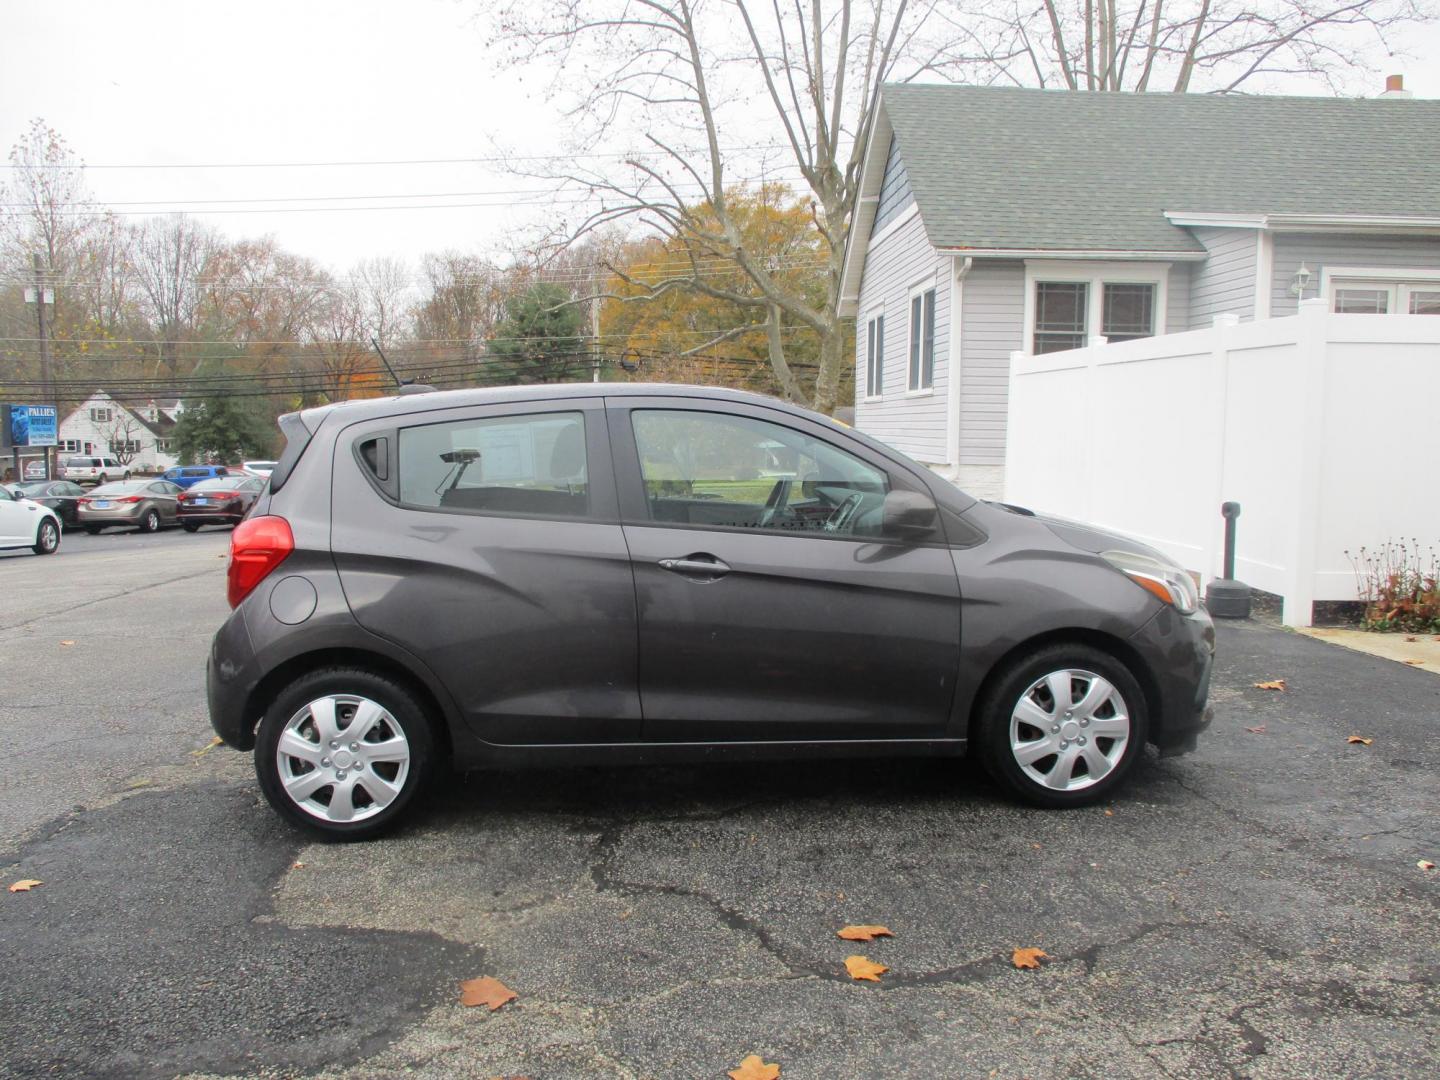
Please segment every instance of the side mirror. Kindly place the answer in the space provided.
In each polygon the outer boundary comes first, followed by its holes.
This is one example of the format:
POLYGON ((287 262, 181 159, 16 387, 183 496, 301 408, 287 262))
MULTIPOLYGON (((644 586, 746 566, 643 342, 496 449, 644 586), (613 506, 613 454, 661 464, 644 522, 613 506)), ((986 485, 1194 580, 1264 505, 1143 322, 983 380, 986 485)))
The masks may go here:
POLYGON ((886 535, 912 540, 920 540, 933 533, 937 525, 938 511, 935 503, 928 495, 910 491, 896 490, 886 494, 883 508, 882 529, 886 535))

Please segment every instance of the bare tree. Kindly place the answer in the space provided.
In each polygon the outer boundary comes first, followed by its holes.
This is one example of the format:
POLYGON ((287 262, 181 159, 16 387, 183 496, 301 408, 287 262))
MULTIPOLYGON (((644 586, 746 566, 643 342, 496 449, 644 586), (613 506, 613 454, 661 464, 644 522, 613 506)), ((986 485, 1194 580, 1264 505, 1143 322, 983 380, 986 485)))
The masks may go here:
POLYGON ((220 243, 213 230, 181 214, 152 219, 139 227, 133 237, 131 261, 146 313, 160 338, 161 356, 172 376, 179 373, 179 342, 194 329, 203 294, 201 271, 220 243))
POLYGON ((403 333, 411 301, 409 269, 403 260, 389 257, 377 257, 359 261, 350 272, 349 286, 357 295, 364 318, 365 329, 384 346, 403 333))
POLYGON ((47 267, 56 275, 66 275, 75 269, 85 237, 94 219, 95 207, 85 185, 82 162, 61 135, 37 118, 10 151, 10 180, 0 180, 0 234, 9 268, 28 271, 32 254, 41 254, 47 267))
POLYGON ((944 50, 939 62, 962 81, 1098 91, 1233 91, 1276 84, 1322 86, 1334 93, 1352 89, 1352 76, 1370 72, 1372 58, 1394 52, 1404 29, 1435 19, 1435 8, 1425 0, 1212 0, 1000 0, 944 0, 937 14, 953 44, 944 50))
POLYGON ((140 441, 145 429, 136 418, 124 409, 116 407, 114 411, 113 419, 105 430, 105 436, 112 456, 124 467, 132 463, 142 450, 140 441))
POLYGON ((616 300, 653 299, 681 288, 728 301, 753 314, 752 323, 765 329, 770 360, 784 393, 826 412, 836 405, 842 372, 848 368, 847 333, 835 310, 845 243, 858 192, 860 168, 880 83, 901 74, 933 69, 943 58, 920 38, 932 1, 834 0, 765 5, 742 0, 514 0, 499 15, 499 28, 521 63, 559 66, 565 75, 555 85, 582 87, 564 104, 572 127, 585 132, 585 144, 573 148, 572 166, 551 175, 573 191, 593 194, 600 208, 575 222, 560 222, 556 242, 572 242, 613 223, 641 223, 682 253, 675 266, 643 281, 611 267, 628 288, 616 300), (785 281, 776 258, 747 244, 733 196, 744 182, 784 174, 806 193, 822 243, 816 266, 827 283, 820 303, 785 281), (786 360, 786 327, 804 328, 819 340, 819 369, 812 395, 805 394, 786 360), (621 170, 590 164, 596 145, 629 136, 637 143, 621 170))

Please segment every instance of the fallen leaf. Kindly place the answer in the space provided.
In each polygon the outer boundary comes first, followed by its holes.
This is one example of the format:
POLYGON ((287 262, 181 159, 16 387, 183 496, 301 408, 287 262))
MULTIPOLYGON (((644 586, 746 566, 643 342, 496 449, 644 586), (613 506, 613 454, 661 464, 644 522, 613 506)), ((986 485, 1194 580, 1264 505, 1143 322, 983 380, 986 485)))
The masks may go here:
POLYGON ((1012 963, 1018 969, 1034 969, 1039 968, 1041 959, 1048 959, 1048 955, 1043 950, 1033 947, 1020 947, 1014 949, 1012 956, 1012 963))
POLYGON ((1110 817, 1114 817, 1114 811, 1108 808, 1104 810, 1104 815, 1110 817))
POLYGON ((63 640, 59 643, 61 647, 70 647, 74 646, 75 642, 74 640, 63 640))
POLYGON ((1275 691, 1286 691, 1286 681, 1283 677, 1275 680, 1264 681, 1253 684, 1255 688, 1264 690, 1275 691))
POLYGON ((1370 737, 1365 737, 1357 735, 1352 735, 1347 738, 1347 744, 1362 744, 1368 746, 1372 744, 1374 740, 1370 737))
POLYGON ((727 1075, 734 1080, 778 1080, 780 1073, 780 1065, 772 1063, 765 1063, 760 1056, 752 1054, 743 1059, 737 1068, 728 1071, 727 1075))
POLYGON ((1246 727, 1245 731, 1256 734, 1265 733, 1266 729, 1266 725, 1263 724, 1255 727, 1246 727))
POLYGON ((32 890, 36 887, 44 884, 43 881, 36 879, 23 879, 12 883, 7 890, 12 893, 27 892, 32 890))
POLYGON ((1423 859, 1416 862, 1420 869, 1427 871, 1435 870, 1436 864, 1432 861, 1423 859))
POLYGON ((292 869, 298 870, 304 868, 306 864, 302 861, 296 861, 292 863, 292 869))
POLYGON ((852 979, 879 982, 879 976, 888 970, 886 966, 875 963, 862 955, 853 955, 846 958, 845 963, 846 968, 852 979))
POLYGON ((192 756, 201 756, 207 753, 216 746, 221 745, 223 740, 218 736, 214 736, 206 746, 197 750, 192 751, 192 756))
POLYGON ((518 995, 494 977, 485 976, 460 982, 461 995, 460 1002, 463 1006, 471 1007, 485 1005, 492 1011, 497 1010, 509 1001, 517 999, 518 995))
POLYGON ((886 927, 878 925, 851 925, 843 928, 836 933, 839 938, 850 941, 870 942, 877 937, 888 937, 893 936, 892 932, 886 927))
POLYGON ((1422 665, 1426 662, 1420 659, 1407 658, 1402 661, 1407 665, 1418 666, 1422 665))
POLYGON ((1040 842, 1032 842, 1031 845, 1032 849, 1037 850, 1042 850, 1043 846, 1040 842))
POLYGON ((1418 642, 1419 638, 1415 635, 1406 635, 1403 640, 1406 642, 1418 642))

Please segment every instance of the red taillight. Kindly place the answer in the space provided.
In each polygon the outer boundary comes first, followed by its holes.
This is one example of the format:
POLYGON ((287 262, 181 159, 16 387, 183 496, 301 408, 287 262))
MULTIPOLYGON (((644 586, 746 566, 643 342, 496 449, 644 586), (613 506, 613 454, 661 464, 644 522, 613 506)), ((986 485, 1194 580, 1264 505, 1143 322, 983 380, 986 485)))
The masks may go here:
POLYGON ((119 503, 138 503, 142 501, 142 497, 138 496, 128 496, 114 499, 113 501, 119 503))
POLYGON ((227 599, 233 609, 294 550, 293 534, 287 521, 279 516, 263 516, 243 521, 232 533, 227 578, 227 599))
POLYGON ((77 500, 81 504, 88 504, 92 502, 92 498, 88 497, 82 497, 77 500))

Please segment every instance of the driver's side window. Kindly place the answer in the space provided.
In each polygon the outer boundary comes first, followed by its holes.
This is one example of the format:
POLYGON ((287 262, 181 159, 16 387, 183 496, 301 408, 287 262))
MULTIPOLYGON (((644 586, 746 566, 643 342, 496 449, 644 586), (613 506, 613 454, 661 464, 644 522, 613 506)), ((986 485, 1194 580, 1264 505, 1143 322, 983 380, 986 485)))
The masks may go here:
POLYGON ((650 517, 652 521, 708 528, 745 528, 790 533, 847 536, 878 536, 881 532, 884 498, 890 487, 886 473, 828 443, 784 426, 743 416, 688 410, 635 410, 632 420, 650 517))

